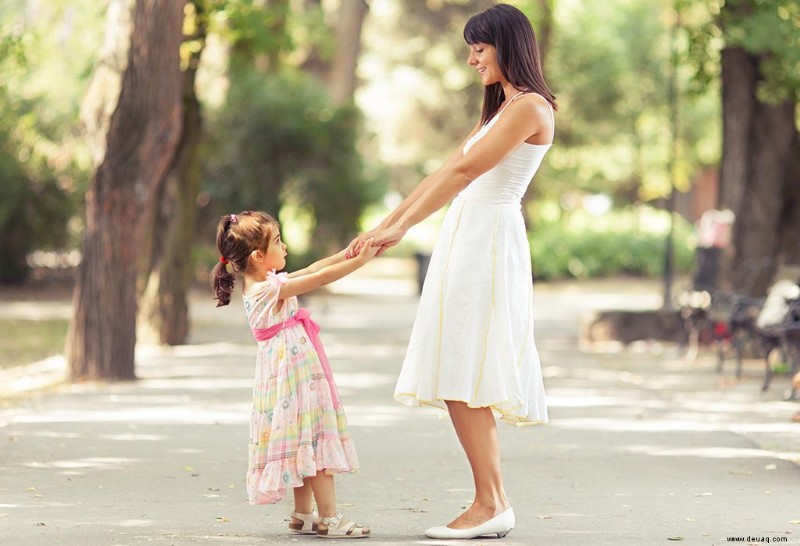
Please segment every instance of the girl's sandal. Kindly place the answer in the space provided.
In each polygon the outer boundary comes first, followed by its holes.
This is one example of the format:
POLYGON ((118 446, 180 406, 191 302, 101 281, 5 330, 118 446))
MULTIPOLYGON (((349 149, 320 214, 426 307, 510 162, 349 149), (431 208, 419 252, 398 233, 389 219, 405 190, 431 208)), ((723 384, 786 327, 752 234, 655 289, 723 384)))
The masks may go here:
POLYGON ((296 534, 316 534, 318 531, 318 527, 319 517, 317 512, 315 511, 309 514, 296 513, 298 512, 292 512, 291 517, 302 522, 303 523, 295 523, 294 521, 290 521, 289 526, 289 532, 296 534))
POLYGON ((316 535, 321 538, 342 538, 346 539, 353 538, 365 538, 370 536, 370 531, 369 527, 349 521, 342 522, 343 517, 341 513, 337 512, 333 517, 319 517, 319 528, 316 535))

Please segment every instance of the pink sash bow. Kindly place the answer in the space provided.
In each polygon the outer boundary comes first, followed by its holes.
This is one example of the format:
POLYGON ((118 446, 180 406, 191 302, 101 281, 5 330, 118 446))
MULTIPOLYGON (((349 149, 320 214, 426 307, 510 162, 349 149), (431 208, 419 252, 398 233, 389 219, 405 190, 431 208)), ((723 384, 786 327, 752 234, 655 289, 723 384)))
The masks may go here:
POLYGON ((258 341, 266 341, 278 334, 281 330, 302 324, 319 357, 322 368, 329 386, 334 407, 337 409, 341 406, 337 391, 334 383, 329 362, 325 353, 318 334, 320 330, 319 325, 310 318, 310 311, 305 308, 299 308, 293 317, 267 328, 253 329, 254 338, 258 341))

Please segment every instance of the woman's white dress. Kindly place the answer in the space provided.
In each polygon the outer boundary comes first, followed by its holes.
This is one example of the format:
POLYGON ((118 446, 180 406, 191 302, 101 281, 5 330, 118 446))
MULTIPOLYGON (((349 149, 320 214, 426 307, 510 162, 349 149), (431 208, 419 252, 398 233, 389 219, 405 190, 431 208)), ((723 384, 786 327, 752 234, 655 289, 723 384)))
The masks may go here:
MULTIPOLYGON (((445 400, 468 402, 469 407, 491 407, 499 418, 516 425, 544 423, 548 419, 540 361, 534 340, 532 278, 530 249, 521 210, 521 199, 550 146, 522 143, 496 166, 471 182, 453 201, 447 212, 431 258, 408 348, 395 391, 395 399, 406 405, 432 405, 446 410, 445 400)), ((464 144, 464 154, 492 128, 504 111, 500 111, 464 144)))

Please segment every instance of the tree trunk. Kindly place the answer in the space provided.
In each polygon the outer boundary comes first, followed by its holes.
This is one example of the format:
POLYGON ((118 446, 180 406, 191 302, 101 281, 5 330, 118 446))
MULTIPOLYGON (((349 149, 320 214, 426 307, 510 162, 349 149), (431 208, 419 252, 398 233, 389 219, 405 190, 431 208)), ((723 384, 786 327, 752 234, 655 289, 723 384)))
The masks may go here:
MULTIPOLYGON (((795 139, 793 161, 788 173, 785 189, 783 216, 781 224, 783 228, 781 253, 783 257, 783 263, 800 266, 800 228, 800 137, 795 128, 795 139)), ((800 283, 800 279, 794 280, 800 283)))
POLYGON ((134 379, 134 353, 136 337, 136 283, 138 259, 137 225, 154 190, 171 163, 180 132, 181 119, 179 50, 183 17, 183 2, 172 0, 136 0, 132 15, 132 32, 117 103, 109 119, 104 152, 92 178, 86 198, 86 223, 81 262, 74 294, 74 312, 66 348, 70 379, 74 381, 88 379, 134 379))
POLYGON ((722 123, 723 137, 719 200, 721 207, 737 211, 741 209, 745 188, 750 177, 749 168, 752 134, 756 104, 757 66, 757 59, 740 47, 724 48, 721 55, 722 77, 722 123))
POLYGON ((734 287, 739 287, 749 294, 758 296, 765 295, 780 260, 781 235, 784 216, 784 199, 793 161, 793 154, 797 153, 797 134, 794 123, 795 103, 787 101, 774 106, 758 102, 754 112, 752 142, 748 155, 750 166, 743 197, 738 209, 734 229, 735 265, 732 278, 734 287))
POLYGON ((360 51, 362 27, 368 8, 366 0, 342 0, 339 19, 336 30, 336 48, 328 81, 329 92, 334 104, 340 105, 352 100, 357 84, 356 69, 360 51))
POLYGON ((722 270, 722 287, 756 296, 765 295, 781 257, 782 241, 787 237, 783 232, 797 230, 790 226, 794 211, 787 208, 787 199, 796 194, 791 188, 796 182, 794 168, 797 152, 797 132, 794 122, 795 103, 788 101, 774 106, 757 100, 756 89, 760 78, 759 69, 760 58, 739 47, 729 47, 722 50, 722 81, 723 147, 720 174, 720 207, 732 209, 736 216, 733 232, 732 248, 726 254, 722 270))
MULTIPOLYGON (((328 59, 324 58, 318 44, 314 44, 309 51, 306 58, 299 67, 303 73, 312 75, 321 82, 326 82, 330 69, 330 64, 328 59)), ((307 12, 317 10, 324 12, 321 0, 305 0, 303 9, 307 12)))
POLYGON ((143 270, 143 284, 138 321, 138 339, 160 344, 175 345, 185 342, 189 333, 188 294, 192 276, 192 251, 197 211, 196 198, 200 187, 201 169, 198 154, 202 141, 203 128, 201 110, 195 89, 196 73, 205 42, 206 32, 205 15, 199 2, 193 2, 196 10, 194 18, 195 33, 186 39, 200 43, 199 49, 193 50, 183 73, 183 123, 181 137, 174 159, 154 205, 146 236, 150 241, 148 259, 143 270))

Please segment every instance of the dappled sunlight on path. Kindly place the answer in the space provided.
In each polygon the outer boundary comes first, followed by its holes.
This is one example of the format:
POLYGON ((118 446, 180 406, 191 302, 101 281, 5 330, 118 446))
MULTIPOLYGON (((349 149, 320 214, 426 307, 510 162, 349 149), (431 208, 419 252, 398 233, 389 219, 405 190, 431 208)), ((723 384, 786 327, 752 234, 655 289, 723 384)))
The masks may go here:
MULTIPOLYGON (((800 493, 800 427, 787 419, 799 406, 782 400, 777 377, 774 391, 761 394, 758 375, 748 369, 740 382, 716 373, 710 354, 689 365, 675 346, 643 347, 609 353, 579 351, 577 339, 581 314, 624 297, 623 286, 537 285, 537 332, 552 422, 542 427, 499 427, 507 490, 518 515, 517 527, 503 545, 540 544, 642 546, 681 536, 689 544, 721 544, 726 536, 757 533, 798 538, 794 500, 800 493)), ((291 504, 253 507, 246 504, 244 489, 255 346, 237 297, 229 308, 215 309, 205 293, 192 299, 194 318, 191 343, 176 347, 140 347, 137 351, 137 381, 111 384, 78 384, 7 403, 0 411, 0 527, 12 544, 64 543, 84 546, 154 542, 169 544, 284 544, 290 538, 283 532, 291 504)), ((393 401, 393 390, 416 310, 417 297, 413 282, 393 276, 389 261, 370 274, 369 283, 356 276, 304 300, 319 324, 363 467, 357 474, 336 480, 342 510, 376 529, 370 544, 439 544, 422 538, 421 530, 452 519, 472 498, 468 467, 446 415, 433 408, 408 408, 393 401)), ((630 287, 636 305, 648 305, 657 299, 643 284, 630 287)))

